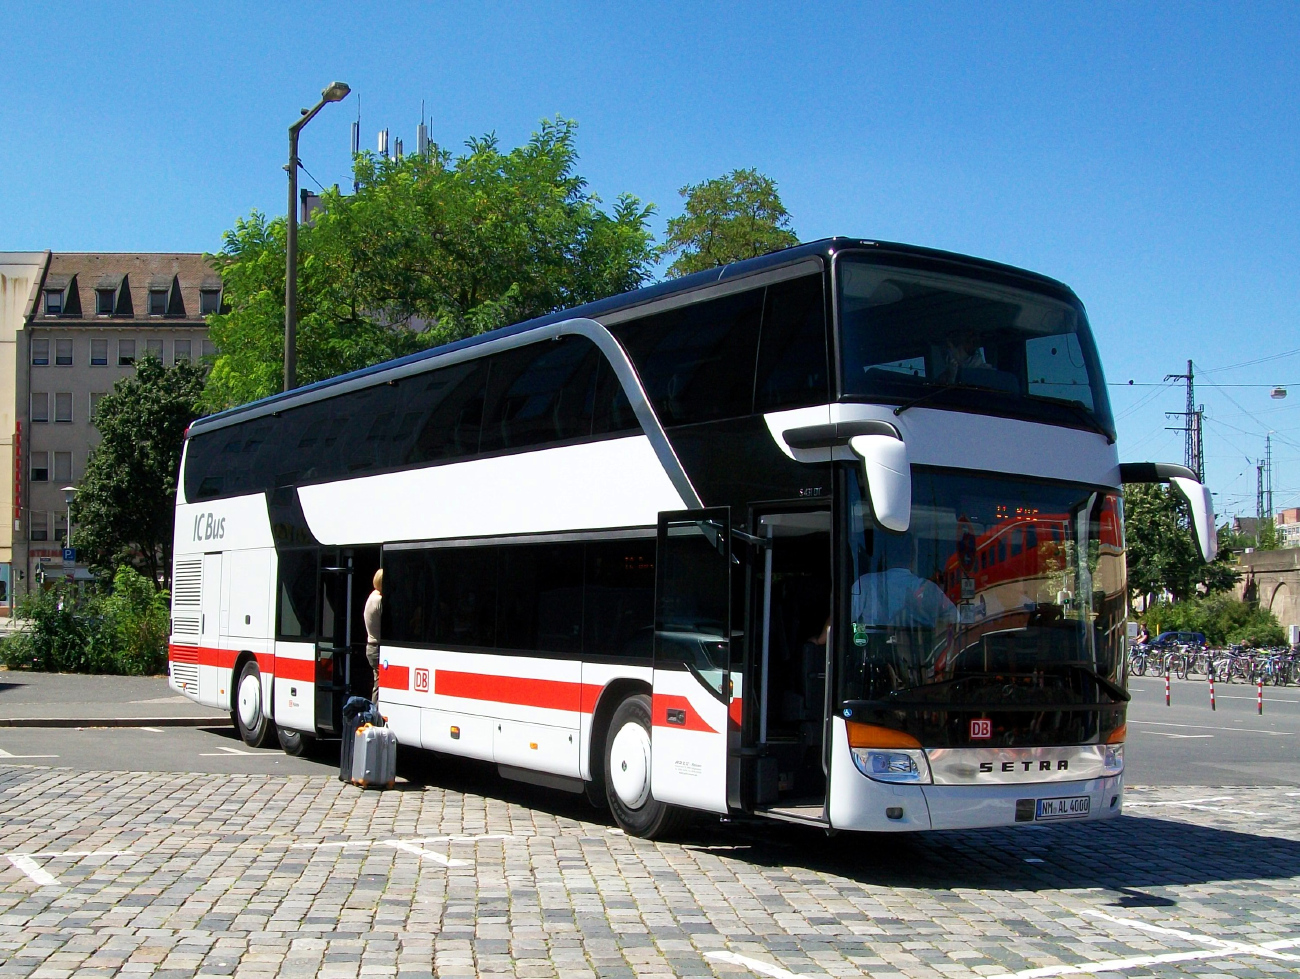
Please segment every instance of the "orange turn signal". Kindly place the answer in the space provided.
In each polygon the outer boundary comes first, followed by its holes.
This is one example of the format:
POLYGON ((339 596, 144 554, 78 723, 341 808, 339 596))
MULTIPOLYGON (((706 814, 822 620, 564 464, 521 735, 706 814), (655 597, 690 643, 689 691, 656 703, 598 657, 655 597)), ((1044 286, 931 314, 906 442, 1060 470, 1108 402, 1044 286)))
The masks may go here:
POLYGON ((1126 741, 1127 727, 1126 723, 1122 723, 1111 732, 1106 738, 1104 743, 1111 744, 1122 743, 1126 741))
POLYGON ((923 746, 917 739, 904 732, 880 726, 848 721, 846 723, 849 745, 854 748, 909 748, 918 749, 923 746))

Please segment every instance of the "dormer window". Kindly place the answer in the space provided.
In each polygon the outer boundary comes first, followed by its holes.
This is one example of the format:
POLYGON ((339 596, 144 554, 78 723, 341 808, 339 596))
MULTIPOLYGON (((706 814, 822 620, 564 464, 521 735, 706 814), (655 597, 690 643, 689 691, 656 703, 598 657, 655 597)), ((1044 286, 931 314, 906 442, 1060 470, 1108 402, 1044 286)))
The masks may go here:
POLYGON ((58 316, 62 315, 64 307, 64 289, 48 289, 44 291, 45 303, 45 315, 50 316, 58 316))
POLYGON ((204 316, 216 314, 220 311, 221 294, 220 290, 210 289, 203 289, 200 293, 200 314, 204 316))
POLYGON ((167 291, 151 289, 149 293, 149 301, 148 312, 150 316, 161 316, 166 314, 168 295, 167 291))
POLYGON ((148 315, 152 317, 157 316, 175 316, 184 315, 184 306, 181 297, 177 277, 173 275, 151 275, 148 284, 148 315))
POLYGON ((96 300, 96 313, 100 316, 131 316, 132 312, 129 288, 124 275, 103 274, 95 284, 96 300))
POLYGON ((112 289, 98 289, 96 292, 96 314, 102 316, 109 316, 113 315, 116 296, 116 290, 112 289))

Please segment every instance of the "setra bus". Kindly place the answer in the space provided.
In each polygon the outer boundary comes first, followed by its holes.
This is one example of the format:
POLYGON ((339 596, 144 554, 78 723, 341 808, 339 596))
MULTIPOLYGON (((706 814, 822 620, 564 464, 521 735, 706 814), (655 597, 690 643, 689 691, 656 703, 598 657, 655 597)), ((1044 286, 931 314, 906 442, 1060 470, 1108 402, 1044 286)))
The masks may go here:
POLYGON ((905 831, 1117 816, 1122 804, 1125 721, 1125 582, 1121 484, 1170 481, 1187 500, 1203 557, 1214 557, 1214 521, 1208 491, 1182 466, 1119 463, 1103 373, 1081 302, 1059 281, 991 262, 907 245, 834 237, 486 333, 195 421, 188 431, 177 493, 170 685, 198 702, 228 711, 245 742, 299 752, 314 739, 338 737, 344 699, 371 691, 361 613, 375 570, 385 570, 379 677, 381 709, 402 744, 494 762, 504 776, 589 794, 629 833, 657 836, 689 810, 749 813, 838 830, 905 831))

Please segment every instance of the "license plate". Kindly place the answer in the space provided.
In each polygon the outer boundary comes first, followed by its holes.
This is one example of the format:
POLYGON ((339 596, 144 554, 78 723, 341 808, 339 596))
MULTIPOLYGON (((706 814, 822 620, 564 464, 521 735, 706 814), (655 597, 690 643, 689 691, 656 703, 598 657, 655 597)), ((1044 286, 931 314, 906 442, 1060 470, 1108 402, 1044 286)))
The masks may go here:
POLYGON ((1036 820, 1064 819, 1086 817, 1090 812, 1090 796, 1086 796, 1037 799, 1036 820))

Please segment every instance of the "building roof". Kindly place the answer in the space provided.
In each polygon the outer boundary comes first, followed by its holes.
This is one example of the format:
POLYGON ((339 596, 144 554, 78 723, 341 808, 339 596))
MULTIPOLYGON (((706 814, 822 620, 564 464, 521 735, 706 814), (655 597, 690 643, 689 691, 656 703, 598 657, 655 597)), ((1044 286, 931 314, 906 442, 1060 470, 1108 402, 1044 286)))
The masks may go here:
POLYGON ((64 289, 63 315, 46 315, 43 302, 36 305, 31 318, 32 325, 96 326, 137 324, 144 321, 201 325, 205 319, 200 313, 200 290, 220 289, 220 279, 211 263, 200 253, 73 253, 53 252, 41 290, 64 289), (96 290, 114 290, 118 295, 112 316, 96 315, 96 290), (165 290, 168 294, 167 314, 162 317, 149 315, 149 294, 150 290, 165 290))

